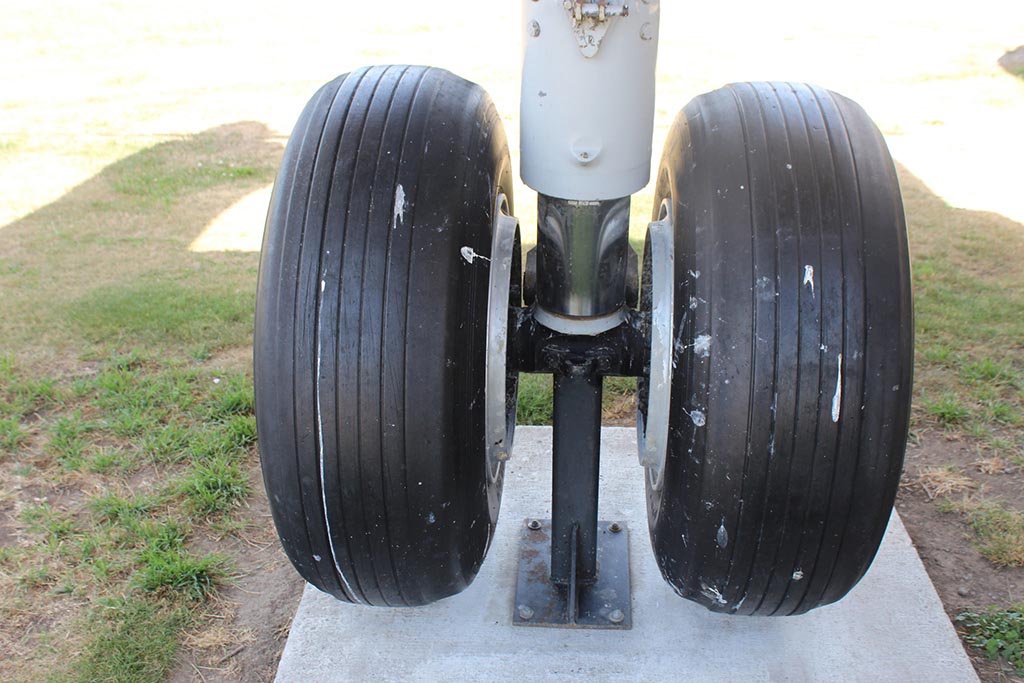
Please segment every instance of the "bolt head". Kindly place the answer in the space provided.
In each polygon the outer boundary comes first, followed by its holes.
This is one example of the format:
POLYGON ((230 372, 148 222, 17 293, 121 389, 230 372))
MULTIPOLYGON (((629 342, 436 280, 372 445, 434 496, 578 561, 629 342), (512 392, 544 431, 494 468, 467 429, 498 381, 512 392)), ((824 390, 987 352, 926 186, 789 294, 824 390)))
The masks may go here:
POLYGON ((619 533, 622 529, 621 525, 617 522, 614 522, 609 525, 609 531, 613 533, 619 533))
POLYGON ((541 524, 539 520, 530 520, 528 523, 528 528, 532 530, 538 530, 541 528, 541 524))
POLYGON ((533 609, 526 605, 519 605, 517 609, 519 617, 524 620, 528 620, 532 619, 535 613, 533 609))
POLYGON ((622 623, 625 619, 625 615, 622 610, 618 609, 613 609, 608 616, 609 621, 616 624, 622 623))
POLYGON ((539 36, 541 31, 539 23, 534 20, 529 22, 527 29, 528 34, 532 37, 536 37, 539 36))

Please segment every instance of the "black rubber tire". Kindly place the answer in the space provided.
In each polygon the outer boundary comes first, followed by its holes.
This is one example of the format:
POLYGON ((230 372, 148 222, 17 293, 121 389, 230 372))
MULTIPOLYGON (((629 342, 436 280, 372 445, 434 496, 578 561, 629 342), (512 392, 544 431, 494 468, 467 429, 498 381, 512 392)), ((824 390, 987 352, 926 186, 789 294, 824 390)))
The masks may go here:
MULTIPOLYGON (((423 605, 459 592, 471 582, 483 561, 498 514, 504 469, 488 470, 484 439, 484 372, 489 269, 486 260, 461 257, 464 246, 489 257, 496 191, 505 193, 512 211, 512 176, 505 134, 491 100, 481 88, 446 71, 422 67, 387 66, 365 69, 341 76, 320 89, 305 108, 288 143, 270 204, 261 257, 257 298, 254 357, 257 425, 264 479, 276 527, 288 557, 306 581, 343 601, 392 606, 423 605)), ((521 269, 513 263, 513 281, 521 269)))
POLYGON ((697 97, 680 113, 669 135, 660 166, 654 208, 669 197, 674 214, 676 261, 675 348, 669 442, 663 487, 655 491, 648 480, 648 510, 652 543, 662 574, 679 594, 718 612, 764 615, 795 615, 840 599, 859 581, 873 559, 887 526, 901 472, 909 419, 913 356, 912 296, 905 222, 897 175, 881 134, 859 106, 838 94, 803 84, 739 83, 697 97))

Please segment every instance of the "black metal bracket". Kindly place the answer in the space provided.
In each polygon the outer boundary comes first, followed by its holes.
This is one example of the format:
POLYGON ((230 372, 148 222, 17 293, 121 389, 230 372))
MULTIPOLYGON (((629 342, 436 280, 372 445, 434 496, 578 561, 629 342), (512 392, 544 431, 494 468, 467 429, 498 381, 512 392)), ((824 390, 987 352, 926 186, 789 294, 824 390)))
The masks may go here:
POLYGON ((576 365, 593 365, 592 370, 602 376, 641 376, 649 359, 649 313, 628 308, 624 321, 617 327, 595 336, 566 335, 552 330, 537 322, 533 315, 533 307, 509 309, 508 355, 508 367, 519 372, 557 374, 576 365))
POLYGON ((524 625, 627 629, 631 627, 628 535, 622 524, 597 520, 601 413, 603 376, 639 376, 647 362, 645 317, 631 310, 623 324, 598 336, 563 335, 535 322, 530 308, 510 310, 509 365, 522 372, 551 372, 554 376, 552 472, 552 520, 527 522, 521 543, 513 624, 524 625))
POLYGON ((550 581, 551 525, 549 520, 530 520, 524 525, 521 537, 513 624, 523 626, 574 627, 579 628, 627 629, 632 626, 630 589, 628 528, 617 522, 599 522, 597 528, 597 560, 600 569, 593 583, 581 584, 575 581, 562 585, 550 581))

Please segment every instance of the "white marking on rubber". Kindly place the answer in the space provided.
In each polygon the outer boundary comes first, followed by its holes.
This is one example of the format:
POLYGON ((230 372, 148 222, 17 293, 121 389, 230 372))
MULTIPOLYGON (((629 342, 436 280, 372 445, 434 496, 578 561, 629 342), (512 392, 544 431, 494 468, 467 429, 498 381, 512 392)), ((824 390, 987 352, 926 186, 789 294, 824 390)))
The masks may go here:
POLYGON ((719 547, 723 549, 727 547, 729 539, 728 533, 724 526, 724 517, 716 534, 716 542, 719 547))
POLYGON ((701 593, 706 597, 721 605, 727 604, 727 601, 716 587, 707 585, 707 584, 701 581, 701 593))
POLYGON ((700 427, 706 425, 706 419, 705 415, 702 411, 695 409, 689 413, 691 420, 695 426, 700 427))
POLYGON ((711 336, 706 334, 697 336, 694 342, 694 352, 699 355, 706 358, 710 356, 710 352, 711 336))
POLYGON ((686 346, 683 342, 682 337, 686 327, 681 323, 678 327, 678 331, 673 343, 672 366, 674 370, 677 366, 678 356, 685 352, 686 346))
POLYGON ((399 183, 396 189, 393 213, 393 222, 392 229, 396 229, 399 221, 404 221, 404 215, 406 200, 404 189, 402 185, 399 183))
POLYGON ((463 246, 460 250, 460 254, 465 261, 470 264, 473 264, 474 260, 478 258, 489 262, 490 258, 486 257, 475 252, 474 248, 467 246, 463 246))
POLYGON ((837 360, 838 364, 836 384, 835 392, 832 400, 831 413, 832 422, 838 422, 840 416, 842 387, 842 354, 839 354, 837 360))
POLYGON ((804 265, 804 272, 803 285, 809 285, 811 290, 812 296, 813 298, 814 294, 814 269, 812 265, 804 265))
POLYGON ((699 270, 687 270, 688 274, 692 276, 695 279, 699 279, 700 275, 701 274, 699 270))
MULTIPOLYGON (((334 548, 326 495, 326 485, 323 428, 320 381, 321 377, 322 347, 322 337, 318 330, 317 334, 316 355, 316 376, 315 387, 316 419, 318 443, 318 452, 324 517, 327 533, 329 546, 334 566, 348 596, 358 604, 362 603, 344 575, 337 559, 334 548)), ((321 301, 317 301, 316 322, 318 329, 320 324, 320 317, 321 301)), ((325 289, 326 281, 321 279, 321 294, 325 289)))
POLYGON ((792 580, 799 581, 803 579, 804 575, 801 569, 798 569, 793 572, 792 576, 792 580))

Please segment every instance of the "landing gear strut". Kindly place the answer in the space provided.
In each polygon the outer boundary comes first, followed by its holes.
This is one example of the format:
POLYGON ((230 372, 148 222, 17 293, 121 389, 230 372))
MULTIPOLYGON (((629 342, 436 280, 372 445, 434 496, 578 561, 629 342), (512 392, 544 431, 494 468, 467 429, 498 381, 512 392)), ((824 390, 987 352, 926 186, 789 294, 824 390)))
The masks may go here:
POLYGON ((308 582, 343 601, 380 606, 419 606, 456 594, 473 581, 493 537, 513 438, 519 373, 551 373, 554 379, 552 520, 526 520, 511 622, 515 624, 630 628, 628 528, 597 516, 602 382, 607 375, 638 378, 638 453, 647 493, 650 538, 663 577, 680 595, 721 613, 796 615, 842 598, 864 575, 882 539, 898 485, 909 418, 912 372, 912 305, 905 222, 895 169, 880 133, 860 107, 836 93, 799 83, 738 83, 698 96, 681 111, 666 140, 656 179, 652 218, 639 259, 629 241, 630 196, 648 184, 659 3, 525 0, 521 176, 539 193, 537 244, 523 271, 508 149, 500 119, 484 89, 438 68, 391 66, 358 70, 326 84, 308 103, 289 141, 269 209, 258 283, 255 346, 256 409, 264 478, 278 534, 293 565, 308 582))

